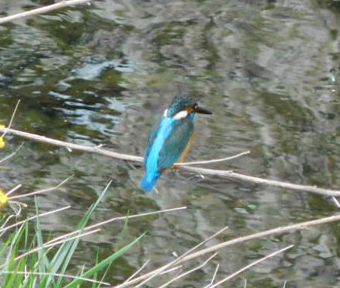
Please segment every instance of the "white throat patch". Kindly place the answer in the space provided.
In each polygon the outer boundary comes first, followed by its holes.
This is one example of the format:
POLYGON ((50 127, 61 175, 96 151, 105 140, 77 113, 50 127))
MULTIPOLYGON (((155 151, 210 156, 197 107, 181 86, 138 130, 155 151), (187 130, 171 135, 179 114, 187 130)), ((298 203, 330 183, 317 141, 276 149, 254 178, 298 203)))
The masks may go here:
POLYGON ((167 108, 164 112, 163 116, 166 117, 168 117, 168 110, 167 108))
POLYGON ((183 119, 187 117, 188 113, 186 110, 185 110, 178 112, 173 118, 173 119, 178 120, 179 120, 183 119))

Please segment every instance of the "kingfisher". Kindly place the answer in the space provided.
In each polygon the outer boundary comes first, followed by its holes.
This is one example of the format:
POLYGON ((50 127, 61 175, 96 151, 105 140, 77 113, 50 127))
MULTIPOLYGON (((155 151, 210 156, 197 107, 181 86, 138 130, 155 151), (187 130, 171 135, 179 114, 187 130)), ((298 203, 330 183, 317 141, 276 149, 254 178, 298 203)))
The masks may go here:
POLYGON ((165 110, 157 128, 152 130, 149 136, 145 152, 144 160, 145 174, 141 182, 140 187, 148 192, 152 191, 158 179, 166 169, 170 168, 175 162, 182 162, 190 149, 194 138, 194 119, 196 113, 205 114, 212 114, 212 112, 199 106, 191 97, 179 96, 174 98, 169 107, 165 110))

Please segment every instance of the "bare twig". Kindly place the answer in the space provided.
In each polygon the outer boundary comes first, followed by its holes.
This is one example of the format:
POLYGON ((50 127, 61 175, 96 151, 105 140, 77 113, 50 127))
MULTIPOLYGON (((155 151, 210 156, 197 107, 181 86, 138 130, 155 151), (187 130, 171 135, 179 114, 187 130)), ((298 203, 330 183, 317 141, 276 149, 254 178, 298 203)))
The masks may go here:
POLYGON ((98 147, 98 146, 93 147, 82 145, 70 143, 38 135, 17 130, 5 128, 1 128, 0 131, 15 135, 21 137, 39 142, 56 146, 66 148, 70 151, 74 150, 98 154, 110 157, 121 160, 131 161, 138 162, 143 162, 143 157, 136 156, 124 154, 106 150, 98 147))
POLYGON ((199 269, 200 269, 206 265, 218 254, 216 253, 215 253, 211 256, 201 264, 194 268, 181 274, 170 280, 158 288, 164 288, 168 286, 170 284, 178 280, 179 279, 188 275, 199 269))
MULTIPOLYGON (((314 186, 303 185, 280 181, 265 179, 258 177, 250 176, 238 173, 232 171, 211 169, 195 167, 183 166, 178 165, 181 163, 174 163, 181 169, 201 174, 221 177, 233 180, 241 180, 241 181, 253 184, 264 185, 292 190, 293 191, 300 191, 313 193, 328 196, 340 197, 340 191, 338 190, 325 189, 314 186)), ((66 148, 70 151, 75 150, 86 152, 99 154, 121 160, 137 162, 143 162, 143 157, 119 153, 107 150, 101 148, 82 145, 70 143, 34 134, 12 129, 4 128, 0 128, 0 132, 6 132, 21 137, 32 140, 56 146, 66 148)))
POLYGON ((144 284, 152 279, 161 273, 169 268, 173 267, 179 263, 184 258, 189 254, 209 241, 225 231, 227 228, 228 230, 228 226, 226 226, 204 240, 192 248, 187 251, 179 257, 173 261, 167 264, 156 270, 155 270, 153 274, 149 276, 143 281, 138 285, 135 288, 140 287, 144 284))
POLYGON ((280 181, 275 180, 271 180, 258 177, 251 176, 231 171, 219 170, 202 168, 190 167, 181 167, 184 169, 190 171, 207 175, 218 176, 235 180, 241 180, 241 181, 253 184, 266 185, 273 187, 288 189, 294 191, 301 191, 313 193, 326 196, 340 196, 340 190, 335 190, 320 188, 313 186, 303 185, 280 181))
MULTIPOLYGON (((53 247, 57 245, 62 244, 66 242, 92 234, 96 233, 100 231, 100 229, 97 229, 81 234, 65 239, 59 240, 61 241, 55 241, 52 243, 46 243, 41 246, 28 251, 28 252, 22 254, 14 259, 14 261, 17 261, 29 255, 41 250, 48 248, 53 247)), ((0 267, 2 267, 1 265, 0 267)))
POLYGON ((201 256, 218 251, 227 247, 260 238, 264 238, 272 235, 279 234, 296 230, 300 230, 317 225, 340 221, 340 215, 335 215, 337 216, 332 216, 314 220, 276 228, 263 231, 245 236, 240 237, 205 248, 187 255, 178 261, 173 265, 172 262, 161 267, 146 274, 140 276, 130 281, 126 281, 119 285, 113 287, 115 288, 136 287, 137 284, 154 275, 159 271, 163 271, 164 267, 167 269, 173 267, 175 264, 178 265, 201 256))
POLYGON ((262 258, 257 260, 246 266, 233 273, 227 277, 223 279, 211 286, 210 287, 210 288, 214 288, 233 278, 241 273, 246 270, 247 270, 253 266, 254 266, 268 259, 269 258, 276 256, 276 255, 285 251, 292 248, 295 245, 291 245, 284 248, 274 252, 262 258))
POLYGON ((140 273, 146 266, 150 261, 151 259, 150 257, 141 267, 137 269, 137 271, 132 274, 126 281, 128 281, 132 279, 140 273))
POLYGON ((340 204, 338 200, 334 197, 332 197, 332 199, 335 204, 338 208, 340 208, 340 204))
POLYGON ((179 269, 182 268, 182 265, 177 265, 179 266, 176 266, 172 268, 166 270, 159 275, 162 275, 167 274, 174 271, 179 269))
MULTIPOLYGON (((124 217, 119 217, 112 219, 110 219, 110 221, 105 221, 85 228, 80 230, 57 237, 46 243, 45 243, 40 247, 38 247, 27 252, 15 258, 14 260, 17 261, 31 254, 41 250, 56 246, 57 245, 62 244, 68 241, 72 240, 100 231, 100 229, 93 229, 101 225, 106 224, 113 220, 122 219, 132 218, 149 215, 158 214, 165 211, 171 211, 178 210, 186 208, 187 207, 179 207, 181 208, 169 209, 160 211, 144 213, 137 215, 128 216, 124 217), (86 233, 77 234, 80 232, 84 232, 86 233), (76 234, 78 235, 73 235, 76 234)), ((9 229, 9 227, 7 227, 1 230, 9 229)), ((17 226, 20 223, 16 223, 17 226)), ((42 216, 43 214, 39 215, 42 216)), ((1 265, 0 268, 2 267, 1 265)))
MULTIPOLYGON (((8 128, 10 129, 12 124, 17 110, 20 103, 20 98, 17 102, 13 112, 11 116, 10 123, 9 121, 8 128)), ((4 131, 2 136, 0 137, 4 137, 5 136, 7 132, 5 131, 4 131)))
MULTIPOLYGON (((21 143, 16 150, 9 155, 4 158, 0 160, 0 165, 3 161, 4 162, 14 156, 22 147, 24 143, 21 143)), ((1 137, 3 137, 2 135, 1 137)))
POLYGON ((9 197, 9 201, 12 200, 35 195, 44 193, 53 191, 57 189, 63 185, 65 183, 71 178, 74 176, 72 174, 71 176, 67 178, 57 185, 58 186, 43 189, 36 191, 25 194, 23 194, 15 196, 9 197))
POLYGON ((89 3, 90 3, 91 0, 69 0, 65 1, 65 0, 60 2, 31 10, 29 11, 23 12, 5 17, 0 18, 0 24, 1 24, 25 17, 37 15, 50 12, 51 11, 67 7, 74 5, 89 3))
POLYGON ((132 219, 145 216, 155 215, 163 213, 170 212, 178 211, 187 209, 187 207, 183 206, 185 207, 181 207, 168 209, 157 211, 142 213, 128 216, 124 216, 112 218, 90 226, 86 227, 82 229, 71 232, 72 233, 65 234, 49 241, 49 242, 46 243, 53 243, 53 242, 70 236, 81 232, 90 230, 107 224, 115 221, 122 220, 132 219))
POLYGON ((72 206, 67 206, 54 210, 50 211, 37 215, 30 217, 24 220, 18 222, 12 225, 5 227, 1 227, 0 232, 1 233, 5 232, 6 231, 16 227, 20 225, 25 223, 26 222, 38 218, 36 217, 41 217, 49 215, 55 213, 60 212, 64 210, 68 209, 72 206))
POLYGON ((233 160, 242 156, 246 155, 250 153, 250 151, 245 151, 238 154, 228 157, 216 159, 209 160, 203 161, 188 162, 182 163, 178 163, 174 165, 178 166, 186 166, 202 164, 209 164, 216 163, 220 162, 233 160))
POLYGON ((214 284, 216 277, 217 273, 219 269, 220 264, 218 263, 217 263, 213 276, 210 283, 206 286, 203 288, 210 288, 212 284, 213 285, 214 284))
POLYGON ((10 194, 11 194, 15 192, 17 190, 22 187, 22 184, 19 184, 6 193, 7 198, 10 194))
POLYGON ((11 219, 17 216, 12 214, 7 217, 6 218, 4 221, 4 222, 0 227, 0 238, 1 238, 4 232, 2 232, 4 228, 10 220, 11 219))

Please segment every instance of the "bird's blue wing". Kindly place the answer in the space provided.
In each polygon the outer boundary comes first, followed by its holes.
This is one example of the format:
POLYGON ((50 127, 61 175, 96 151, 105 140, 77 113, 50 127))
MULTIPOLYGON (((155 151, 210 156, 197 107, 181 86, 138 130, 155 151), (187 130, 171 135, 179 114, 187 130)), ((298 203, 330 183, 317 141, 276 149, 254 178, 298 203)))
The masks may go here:
POLYGON ((152 127, 150 131, 149 136, 146 147, 144 157, 144 165, 146 165, 146 161, 149 155, 152 145, 153 144, 155 139, 157 135, 157 132, 159 127, 160 121, 158 121, 158 123, 152 127))
POLYGON ((175 121, 173 129, 171 135, 166 139, 162 148, 159 155, 158 164, 159 170, 162 171, 168 168, 174 164, 182 155, 189 142, 192 135, 194 129, 194 125, 192 119, 185 119, 183 120, 175 121))

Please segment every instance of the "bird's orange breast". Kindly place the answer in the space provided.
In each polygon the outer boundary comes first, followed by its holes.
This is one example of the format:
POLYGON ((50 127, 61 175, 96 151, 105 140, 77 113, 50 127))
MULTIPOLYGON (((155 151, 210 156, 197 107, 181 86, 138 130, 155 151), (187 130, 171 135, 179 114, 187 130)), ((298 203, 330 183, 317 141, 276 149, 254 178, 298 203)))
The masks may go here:
POLYGON ((183 152, 181 156, 177 162, 179 163, 183 162, 183 161, 187 154, 190 150, 193 144, 194 138, 195 138, 195 134, 193 132, 192 135, 187 146, 183 152))

